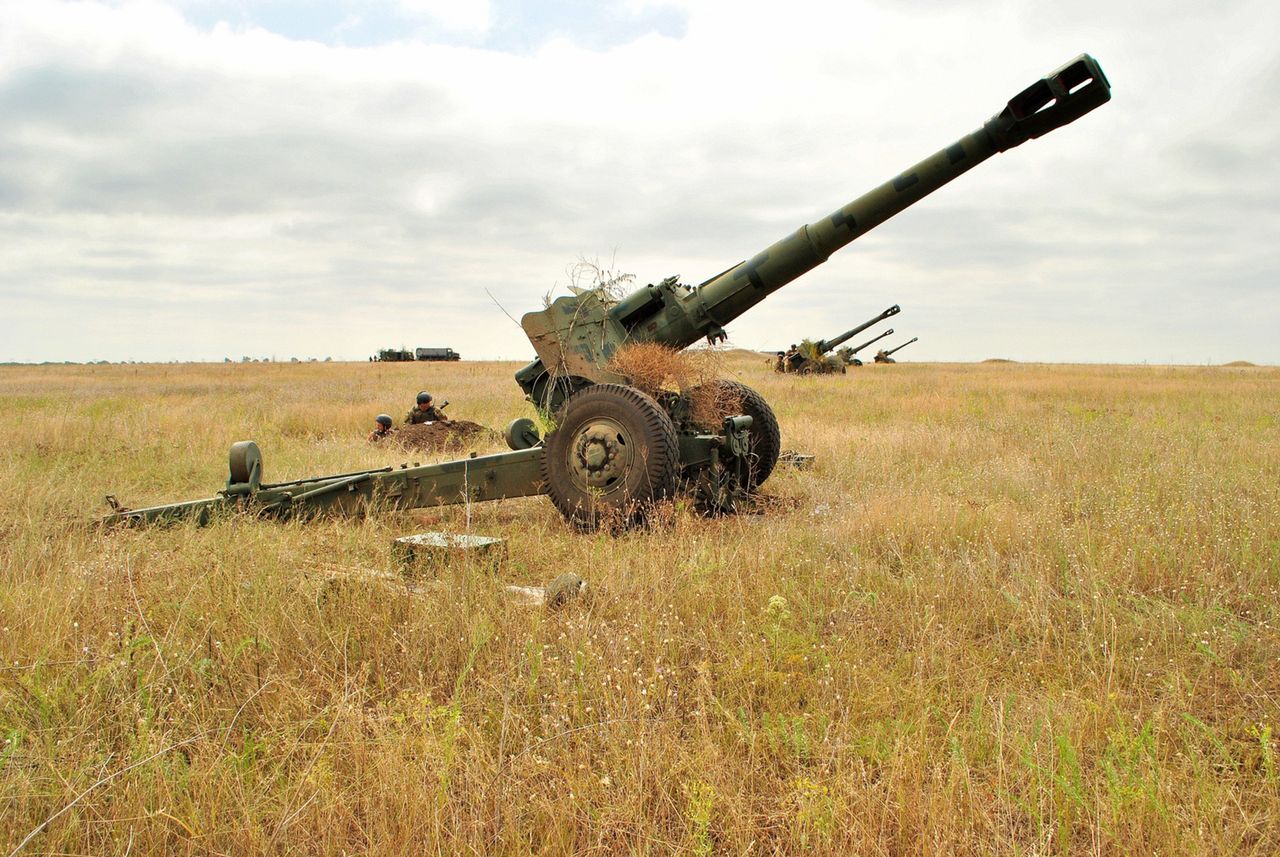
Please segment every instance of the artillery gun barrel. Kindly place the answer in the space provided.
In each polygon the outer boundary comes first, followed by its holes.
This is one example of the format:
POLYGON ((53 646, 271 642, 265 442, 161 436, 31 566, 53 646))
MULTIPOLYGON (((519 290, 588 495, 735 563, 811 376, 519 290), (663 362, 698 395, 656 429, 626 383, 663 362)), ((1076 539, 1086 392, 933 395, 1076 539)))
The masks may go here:
POLYGON ((886 356, 890 356, 908 345, 918 341, 918 337, 913 337, 912 339, 886 352, 886 356))
POLYGON ((864 330, 900 312, 900 307, 895 304, 884 311, 874 318, 849 330, 842 334, 829 340, 821 340, 815 346, 817 353, 824 354, 829 352, 864 330))
POLYGON ((894 333, 894 329, 890 328, 879 335, 858 346, 851 349, 851 354, 855 354, 878 341, 894 333))
MULTIPOLYGON (((1016 95, 1002 111, 972 132, 824 218, 804 226, 745 261, 707 281, 695 290, 703 319, 720 327, 732 321, 775 291, 827 260, 833 253, 987 159, 1069 123, 1110 100, 1110 86, 1098 63, 1090 55, 1082 54, 1016 95)), ((683 349, 697 340, 709 325, 689 326, 667 344, 683 349)))

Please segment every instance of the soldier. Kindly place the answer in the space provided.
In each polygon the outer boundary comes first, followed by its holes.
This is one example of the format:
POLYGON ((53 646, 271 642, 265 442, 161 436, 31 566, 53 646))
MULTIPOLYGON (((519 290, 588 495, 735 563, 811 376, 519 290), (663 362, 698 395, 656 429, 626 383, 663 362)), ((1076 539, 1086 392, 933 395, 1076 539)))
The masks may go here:
POLYGON ((432 397, 427 391, 420 391, 416 399, 416 406, 407 413, 404 423, 414 425, 432 421, 447 422, 448 418, 441 409, 434 406, 432 397))
POLYGON ((375 419, 375 426, 368 436, 368 442, 375 443, 392 435, 395 431, 392 417, 386 414, 379 414, 375 419))
POLYGON ((801 354, 797 345, 792 343, 783 356, 784 372, 792 372, 802 360, 801 354))

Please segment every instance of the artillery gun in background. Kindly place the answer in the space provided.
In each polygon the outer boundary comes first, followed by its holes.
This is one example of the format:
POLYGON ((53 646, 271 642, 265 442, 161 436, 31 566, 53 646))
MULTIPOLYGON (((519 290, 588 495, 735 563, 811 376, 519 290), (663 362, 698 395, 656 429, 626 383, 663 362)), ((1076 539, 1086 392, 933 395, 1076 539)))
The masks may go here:
POLYGON ((845 347, 838 350, 836 356, 847 366, 860 366, 864 365, 862 360, 856 357, 856 354, 872 344, 894 333, 894 329, 890 328, 870 340, 855 347, 845 347))
POLYGON ((877 352, 874 358, 874 363, 896 363, 896 361, 891 355, 911 344, 919 340, 917 336, 910 340, 890 350, 886 350, 882 349, 877 352))
POLYGON ((625 344, 651 342, 676 351, 703 339, 715 344, 727 338, 724 326, 852 241, 985 160, 1071 122, 1110 100, 1110 86, 1097 62, 1083 54, 1016 95, 1003 110, 980 127, 887 182, 696 286, 683 285, 673 276, 613 301, 600 289, 559 297, 545 309, 525 314, 521 323, 538 356, 514 376, 530 402, 555 418, 555 428, 541 438, 532 419, 516 419, 507 430, 509 452, 412 467, 406 465, 271 484, 264 483, 261 453, 251 440, 231 446, 228 483, 215 497, 134 510, 118 507, 107 522, 143 522, 186 517, 202 522, 223 511, 244 511, 274 517, 309 516, 328 511, 358 513, 373 508, 400 509, 547 494, 566 517, 580 525, 635 521, 656 501, 687 490, 705 511, 730 511, 769 477, 779 457, 780 435, 775 416, 760 394, 736 382, 718 381, 703 389, 647 395, 617 371, 612 359, 625 344), (699 414, 695 404, 710 391, 731 402, 714 420, 699 414))
POLYGON ((775 371, 798 374, 828 374, 846 371, 844 362, 833 356, 830 356, 830 352, 864 330, 900 312, 900 307, 895 304, 871 319, 831 339, 825 339, 814 342, 805 338, 794 352, 786 353, 776 361, 775 371))

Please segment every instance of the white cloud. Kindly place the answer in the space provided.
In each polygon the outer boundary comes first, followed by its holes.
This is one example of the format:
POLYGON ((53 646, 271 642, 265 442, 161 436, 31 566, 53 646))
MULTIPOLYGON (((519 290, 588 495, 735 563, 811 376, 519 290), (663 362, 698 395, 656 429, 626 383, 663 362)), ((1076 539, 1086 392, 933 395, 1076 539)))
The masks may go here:
MULTIPOLYGON (((1170 16, 1153 5, 1062 7, 995 0, 970 9, 804 0, 761 10, 742 3, 689 3, 684 37, 647 36, 604 51, 560 38, 523 55, 411 39, 359 49, 292 40, 260 28, 197 28, 164 3, 20 3, 0 10, 0 359, 214 357, 262 352, 261 342, 281 342, 280 351, 362 357, 383 342, 411 342, 426 319, 468 355, 525 357, 528 343, 484 296, 488 288, 516 315, 533 305, 579 255, 611 257, 645 282, 676 272, 695 283, 879 183, 976 126, 1034 78, 1086 48, 1096 53, 1115 84, 1116 101, 1078 123, 1000 157, 878 230, 730 328, 737 342, 756 347, 827 331, 901 301, 898 330, 921 337, 916 359, 1006 355, 1032 359, 1193 360, 1205 353, 1278 362, 1275 235, 1280 218, 1277 172, 1267 159, 1280 133, 1266 105, 1280 76, 1268 38, 1280 16, 1269 4, 1245 2, 1170 16), (1230 42, 1231 50, 1201 68, 1206 37, 1230 42), (1217 322, 1224 303, 1236 317, 1217 322)), ((496 13, 486 4, 448 4, 449 27, 489 29, 496 13)))
POLYGON ((397 0, 396 4, 401 11, 410 16, 424 16, 451 30, 471 32, 485 32, 491 25, 491 9, 489 0, 397 0))

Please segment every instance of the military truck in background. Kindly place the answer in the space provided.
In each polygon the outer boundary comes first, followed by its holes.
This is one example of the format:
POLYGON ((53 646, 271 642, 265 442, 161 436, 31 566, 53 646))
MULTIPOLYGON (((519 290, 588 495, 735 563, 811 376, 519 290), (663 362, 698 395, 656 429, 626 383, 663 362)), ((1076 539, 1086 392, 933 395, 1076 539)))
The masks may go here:
POLYGON ((370 358, 370 362, 403 362, 426 361, 458 361, 462 356, 451 348, 429 348, 419 347, 412 351, 405 349, 380 349, 377 354, 370 358))
POLYGON ((415 360, 414 352, 404 349, 380 349, 377 354, 370 358, 372 362, 411 362, 415 360))
POLYGON ((457 361, 461 359, 461 355, 451 348, 428 348, 418 347, 414 353, 417 361, 457 361))

